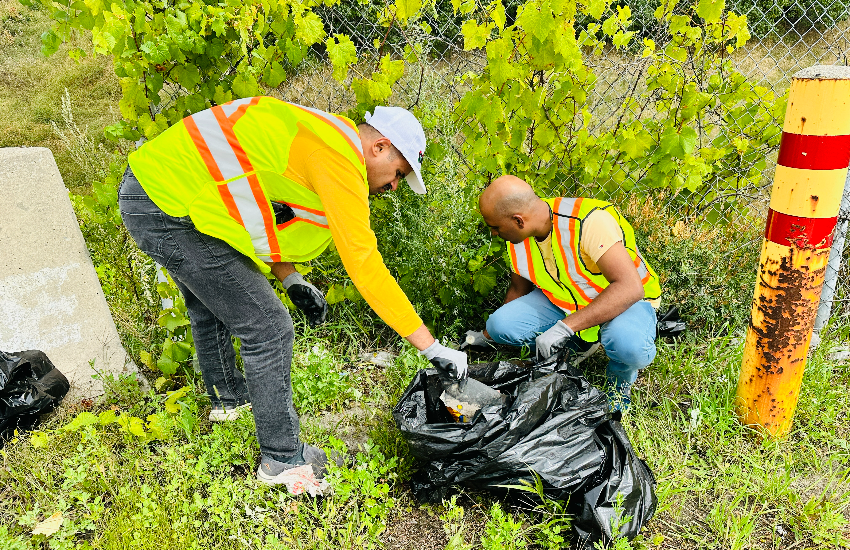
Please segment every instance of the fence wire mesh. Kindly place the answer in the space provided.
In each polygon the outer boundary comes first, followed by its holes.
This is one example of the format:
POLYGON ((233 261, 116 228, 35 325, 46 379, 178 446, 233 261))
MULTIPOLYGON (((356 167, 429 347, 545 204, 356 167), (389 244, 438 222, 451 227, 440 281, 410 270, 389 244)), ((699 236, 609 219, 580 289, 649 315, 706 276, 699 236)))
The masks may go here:
MULTIPOLYGON (((354 77, 369 77, 383 54, 403 59, 405 46, 421 46, 427 55, 407 65, 402 79, 395 85, 390 103, 404 107, 442 110, 446 122, 438 126, 439 135, 430 138, 445 141, 450 151, 435 170, 463 179, 476 170, 462 154, 463 128, 450 111, 466 91, 462 75, 481 72, 487 63, 481 51, 464 52, 461 28, 465 18, 455 13, 451 0, 438 0, 425 6, 413 24, 399 25, 390 17, 389 4, 383 0, 362 0, 315 7, 328 35, 345 34, 357 45, 359 61, 344 84, 332 79, 332 69, 320 53, 310 56, 274 93, 283 99, 333 112, 343 112, 355 106, 355 97, 348 85, 354 77)), ((752 39, 731 57, 735 69, 747 77, 752 84, 782 96, 796 71, 818 64, 847 64, 850 47, 850 0, 731 0, 726 3, 727 9, 747 16, 752 39)), ((718 256, 733 264, 743 248, 756 254, 763 230, 777 153, 777 147, 761 152, 768 161, 757 184, 743 176, 751 166, 741 165, 743 185, 731 188, 709 180, 703 198, 684 206, 668 193, 660 195, 671 226, 708 219, 712 223, 734 223, 741 236, 737 241, 716 242, 718 256)), ((587 104, 593 116, 589 129, 592 133, 616 123, 627 98, 645 86, 645 58, 611 49, 584 59, 598 79, 587 104)), ((656 3, 630 2, 637 38, 649 38, 662 45, 668 36, 666 27, 653 16, 656 3)), ((833 317, 850 318, 850 242, 848 238, 836 287, 833 317)), ((607 190, 606 181, 589 191, 594 197, 609 200, 623 208, 628 195, 607 190)), ((506 4, 509 20, 522 0, 509 0, 506 4)), ((690 269, 717 269, 707 264, 690 269)))
MULTIPOLYGON (((329 35, 347 34, 357 45, 361 61, 350 77, 369 76, 379 56, 388 53, 401 58, 406 45, 421 45, 428 54, 424 60, 409 65, 391 100, 395 104, 407 107, 441 105, 450 109, 464 94, 462 75, 480 72, 486 63, 482 53, 463 51, 462 17, 454 13, 449 0, 441 0, 423 9, 419 24, 402 27, 387 22, 387 4, 380 0, 368 0, 364 2, 346 2, 318 9, 329 35)), ((751 84, 771 90, 778 96, 786 91, 793 75, 801 69, 818 64, 846 64, 850 50, 850 0, 734 0, 726 3, 728 9, 747 16, 752 39, 732 56, 734 68, 749 78, 751 84)), ((685 208, 672 202, 668 206, 671 224, 680 221, 690 223, 724 204, 744 207, 727 209, 725 217, 715 223, 735 223, 747 228, 739 242, 717 242, 718 252, 732 262, 742 248, 758 249, 764 224, 777 150, 764 150, 768 162, 760 182, 730 189, 718 187, 718 182, 708 182, 704 199, 685 208)), ((589 55, 584 61, 594 70, 598 80, 588 102, 592 115, 591 132, 615 123, 614 118, 620 115, 625 99, 644 85, 645 58, 608 49, 600 55, 589 55)), ((354 98, 349 88, 331 78, 329 65, 314 57, 307 67, 282 85, 280 92, 284 98, 339 113, 353 106, 354 98)), ((663 44, 668 30, 653 16, 655 4, 631 3, 633 26, 639 35, 663 44)), ((447 123, 440 130, 454 134, 438 136, 452 144, 452 151, 439 168, 463 178, 476 169, 461 155, 462 129, 447 123)), ((850 276, 848 264, 849 243, 844 250, 842 267, 836 285, 833 317, 850 318, 850 276)), ((605 182, 599 182, 592 195, 618 203, 623 203, 623 195, 606 191, 605 182)), ((519 4, 519 0, 507 3, 508 15, 519 4)))

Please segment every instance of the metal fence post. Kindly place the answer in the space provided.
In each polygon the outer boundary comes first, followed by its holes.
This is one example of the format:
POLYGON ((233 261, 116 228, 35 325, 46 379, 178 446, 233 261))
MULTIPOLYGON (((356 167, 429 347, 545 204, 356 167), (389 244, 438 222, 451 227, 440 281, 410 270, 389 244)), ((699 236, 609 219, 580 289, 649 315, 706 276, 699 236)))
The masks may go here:
POLYGON ((743 423, 760 426, 774 436, 788 435, 797 403, 811 337, 850 158, 850 66, 815 66, 798 73, 792 78, 759 268, 737 391, 737 409, 743 423))
POLYGON ((838 283, 838 278, 841 266, 846 234, 850 223, 850 172, 845 182, 844 191, 834 235, 834 239, 826 269, 824 285, 815 321, 811 347, 816 348, 820 342, 819 332, 829 320, 838 283))

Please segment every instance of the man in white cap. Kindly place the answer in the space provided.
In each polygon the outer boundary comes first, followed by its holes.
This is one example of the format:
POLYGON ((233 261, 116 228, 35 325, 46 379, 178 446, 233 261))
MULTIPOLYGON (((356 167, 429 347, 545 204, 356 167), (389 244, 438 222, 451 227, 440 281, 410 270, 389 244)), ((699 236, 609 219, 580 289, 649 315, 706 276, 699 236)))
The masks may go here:
POLYGON ((333 239, 350 279, 377 314, 437 366, 458 378, 466 377, 467 355, 443 346, 433 338, 382 261, 369 218, 368 196, 396 189, 403 178, 417 194, 426 193, 420 172, 427 141, 419 121, 404 108, 378 107, 359 125, 344 117, 266 97, 240 99, 189 116, 131 154, 128 167, 119 190, 119 205, 124 224, 141 249, 167 269, 185 297, 199 363, 213 405, 210 421, 230 420, 250 405, 253 410, 261 456, 258 479, 269 484, 282 483, 289 469, 310 463, 318 476, 323 475, 327 457, 323 450, 300 442, 298 417, 293 407, 290 370, 294 331, 288 311, 275 294, 264 273, 270 272, 282 282, 292 300, 314 325, 324 321, 328 307, 321 293, 295 270, 291 262, 305 262, 319 255, 333 239), (240 338, 245 375, 235 368, 233 336, 240 338))

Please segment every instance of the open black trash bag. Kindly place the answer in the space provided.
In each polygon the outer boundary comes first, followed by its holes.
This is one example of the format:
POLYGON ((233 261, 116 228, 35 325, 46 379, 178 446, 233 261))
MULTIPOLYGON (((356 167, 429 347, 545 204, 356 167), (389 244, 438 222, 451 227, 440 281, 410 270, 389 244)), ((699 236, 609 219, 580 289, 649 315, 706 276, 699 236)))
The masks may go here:
POLYGON ((414 494, 420 502, 440 502, 454 485, 500 493, 516 500, 528 499, 529 492, 505 489, 505 485, 535 484, 533 472, 541 479, 545 495, 552 500, 569 500, 568 511, 575 516, 573 523, 577 545, 612 539, 612 525, 618 493, 621 497, 621 518, 632 517, 620 526, 619 535, 632 539, 654 514, 657 504, 654 476, 648 467, 635 453, 619 421, 619 413, 610 414, 606 396, 594 387, 562 357, 532 365, 508 362, 486 363, 470 366, 469 376, 508 395, 505 403, 482 408, 469 424, 455 423, 440 401, 443 385, 440 372, 435 369, 419 371, 392 412, 420 467, 411 480, 414 494))
POLYGON ((69 383, 65 376, 57 369, 43 352, 33 350, 14 353, 0 352, 0 448, 3 444, 3 439, 9 435, 16 429, 23 430, 30 429, 37 424, 39 415, 53 410, 61 401, 69 390, 69 383))

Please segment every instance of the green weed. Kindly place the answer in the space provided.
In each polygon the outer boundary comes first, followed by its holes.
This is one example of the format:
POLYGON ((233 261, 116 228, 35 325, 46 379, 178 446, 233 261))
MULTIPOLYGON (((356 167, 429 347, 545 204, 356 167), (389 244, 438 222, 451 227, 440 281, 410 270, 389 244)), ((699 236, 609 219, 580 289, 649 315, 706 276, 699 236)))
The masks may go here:
POLYGON ((296 407, 301 413, 312 414, 322 410, 338 410, 345 405, 361 397, 361 392, 357 389, 351 373, 341 368, 333 354, 326 349, 317 344, 304 353, 296 353, 294 357, 294 364, 291 370, 293 396, 296 407))

